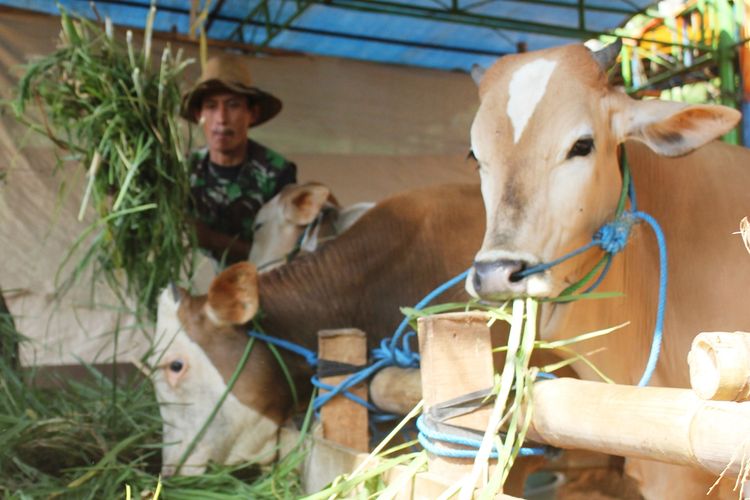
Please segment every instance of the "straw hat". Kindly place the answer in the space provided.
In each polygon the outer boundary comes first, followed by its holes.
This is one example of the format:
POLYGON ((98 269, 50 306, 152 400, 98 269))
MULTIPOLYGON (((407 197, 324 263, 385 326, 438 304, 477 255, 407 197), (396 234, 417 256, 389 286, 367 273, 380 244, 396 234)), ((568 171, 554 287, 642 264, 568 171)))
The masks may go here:
POLYGON ((282 107, 282 102, 276 97, 253 86, 249 68, 240 58, 224 55, 217 57, 213 57, 208 60, 199 78, 193 87, 183 94, 180 115, 190 122, 196 123, 196 112, 200 110, 202 98, 208 93, 219 91, 229 91, 248 96, 251 105, 259 106, 259 116, 257 120, 252 126, 257 126, 269 120, 278 114, 282 107))

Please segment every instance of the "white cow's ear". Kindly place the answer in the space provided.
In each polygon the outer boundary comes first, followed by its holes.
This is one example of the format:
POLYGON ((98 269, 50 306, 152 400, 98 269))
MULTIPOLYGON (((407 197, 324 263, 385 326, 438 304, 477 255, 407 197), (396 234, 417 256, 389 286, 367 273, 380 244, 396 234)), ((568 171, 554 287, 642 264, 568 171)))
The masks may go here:
POLYGON ((666 156, 677 156, 689 153, 726 133, 736 126, 742 116, 738 111, 728 107, 717 105, 689 105, 675 102, 655 100, 637 101, 623 95, 618 100, 618 108, 613 115, 614 127, 621 142, 628 139, 643 142, 658 154, 666 156))
POLYGON ((209 288, 205 311, 209 319, 217 325, 241 325, 250 321, 257 312, 259 303, 257 281, 257 271, 255 266, 248 262, 240 262, 229 267, 217 276, 212 282, 209 288))
POLYGON ((326 201, 330 195, 330 190, 324 185, 317 183, 309 183, 304 185, 298 186, 290 192, 285 194, 283 202, 284 212, 286 219, 297 225, 306 225, 311 223, 317 217, 326 201))

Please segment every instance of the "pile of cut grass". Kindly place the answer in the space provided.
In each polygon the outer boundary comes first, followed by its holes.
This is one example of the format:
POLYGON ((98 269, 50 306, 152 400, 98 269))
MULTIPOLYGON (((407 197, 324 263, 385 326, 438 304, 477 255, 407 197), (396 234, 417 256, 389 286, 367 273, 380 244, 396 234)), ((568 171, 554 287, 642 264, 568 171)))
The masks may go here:
POLYGON ((131 380, 117 387, 92 368, 95 383, 68 383, 61 389, 29 388, 24 379, 2 362, 0 368, 2 398, 0 398, 0 483, 0 495, 4 498, 124 498, 127 487, 133 498, 146 498, 160 486, 163 498, 200 499, 259 498, 297 498, 301 494, 297 466, 304 457, 304 449, 297 450, 278 463, 268 467, 246 464, 231 466, 211 465, 206 473, 200 476, 160 478, 161 457, 161 420, 151 384, 143 380, 131 380))
MULTIPOLYGON (((152 385, 149 380, 139 375, 114 383, 93 367, 87 367, 91 376, 85 381, 60 380, 59 388, 39 388, 30 384, 31 373, 19 370, 12 351, 1 351, 0 356, 0 484, 0 497, 25 499, 54 498, 98 499, 107 498, 126 498, 126 487, 132 498, 151 498, 158 486, 161 490, 160 499, 298 498, 301 494, 297 466, 307 453, 301 445, 277 464, 262 467, 252 464, 229 466, 210 466, 206 475, 160 479, 162 435, 162 422, 152 385)), ((13 327, 9 315, 0 315, 0 345, 20 337, 13 327)))
POLYGON ((61 10, 62 29, 57 50, 28 64, 19 84, 14 109, 17 118, 48 138, 57 146, 60 157, 58 168, 71 168, 66 162, 73 161, 86 170, 88 182, 82 197, 79 219, 92 207, 96 215, 95 221, 83 231, 60 266, 58 282, 62 291, 76 283, 85 269, 92 267, 93 280, 104 279, 119 297, 132 299, 138 317, 153 317, 158 292, 171 281, 179 279, 182 270, 190 272, 190 253, 196 240, 186 212, 189 198, 189 170, 185 156, 187 134, 177 114, 180 102, 179 81, 186 66, 192 62, 166 48, 158 64, 151 62, 151 29, 155 12, 153 7, 149 13, 142 50, 136 50, 128 30, 125 44, 116 37, 110 22, 103 26, 80 17, 74 17, 61 10))

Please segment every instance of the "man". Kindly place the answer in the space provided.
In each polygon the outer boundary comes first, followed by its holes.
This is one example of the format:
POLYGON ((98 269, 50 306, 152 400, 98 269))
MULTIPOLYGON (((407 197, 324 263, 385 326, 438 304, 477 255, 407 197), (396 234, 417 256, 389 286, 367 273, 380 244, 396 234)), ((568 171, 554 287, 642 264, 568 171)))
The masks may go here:
POLYGON ((199 246, 210 252, 215 259, 228 264, 247 259, 253 240, 253 225, 257 211, 287 184, 296 182, 296 166, 277 153, 248 138, 248 129, 268 121, 279 113, 283 104, 278 98, 253 86, 249 69, 239 57, 222 56, 209 59, 197 83, 182 96, 181 116, 191 122, 200 124, 204 133, 207 147, 192 154, 190 160, 192 170, 190 179, 192 198, 191 212, 195 222, 199 246))

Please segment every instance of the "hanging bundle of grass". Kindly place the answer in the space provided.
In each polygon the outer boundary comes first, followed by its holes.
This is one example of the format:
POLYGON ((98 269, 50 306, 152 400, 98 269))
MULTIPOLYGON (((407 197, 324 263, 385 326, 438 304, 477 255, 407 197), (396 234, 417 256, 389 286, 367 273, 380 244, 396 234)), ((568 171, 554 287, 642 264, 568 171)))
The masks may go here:
POLYGON ((79 161, 87 170, 87 182, 79 216, 91 205, 97 218, 80 236, 60 267, 66 279, 57 281, 63 290, 75 283, 87 266, 94 265, 93 277, 104 277, 120 297, 123 292, 136 303, 136 313, 153 313, 157 294, 169 281, 178 279, 195 239, 185 214, 189 195, 189 173, 184 154, 184 134, 176 117, 180 99, 178 80, 190 60, 183 60, 180 52, 173 54, 167 45, 157 66, 151 62, 151 32, 155 11, 153 7, 149 14, 142 50, 135 50, 130 30, 124 44, 116 39, 110 22, 102 27, 90 21, 61 12, 62 26, 59 47, 55 52, 29 64, 20 83, 14 108, 17 116, 35 130, 49 137, 67 156, 79 161), (32 104, 40 108, 41 114, 29 112, 32 104), (76 262, 71 262, 71 255, 84 255, 76 262))

